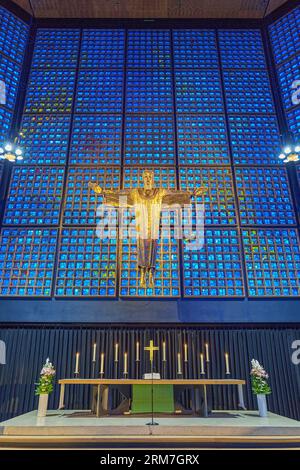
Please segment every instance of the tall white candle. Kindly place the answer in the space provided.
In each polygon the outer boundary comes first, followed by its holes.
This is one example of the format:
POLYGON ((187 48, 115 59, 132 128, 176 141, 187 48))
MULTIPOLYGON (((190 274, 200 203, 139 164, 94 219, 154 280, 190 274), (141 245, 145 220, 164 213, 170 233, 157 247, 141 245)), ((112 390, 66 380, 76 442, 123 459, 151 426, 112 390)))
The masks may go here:
POLYGON ((104 353, 101 353, 101 357, 100 368, 100 374, 104 374, 104 353))
POLYGON ((209 349, 209 345, 207 342, 205 345, 206 358, 206 362, 210 362, 209 349))
POLYGON ((181 359, 181 354, 179 353, 178 352, 177 357, 178 368, 177 372, 179 375, 182 374, 181 359))
POLYGON ((127 374, 128 372, 128 356, 126 351, 124 354, 124 374, 127 374))
POLYGON ((115 352, 114 361, 117 362, 118 362, 118 352, 119 346, 117 342, 115 345, 115 352))
POLYGON ((79 374, 79 360, 80 354, 78 351, 76 354, 76 359, 75 372, 73 373, 78 374, 79 374))
POLYGON ((200 353, 200 374, 205 374, 204 367, 204 354, 202 353, 200 353))
POLYGON ((166 344, 167 343, 163 342, 163 362, 166 362, 166 344))
POLYGON ((96 352, 97 346, 95 342, 93 345, 93 355, 92 362, 96 362, 96 352))
POLYGON ((136 344, 136 360, 137 362, 140 361, 140 345, 138 341, 136 344))
POLYGON ((226 375, 230 375, 229 360, 229 354, 227 353, 225 353, 225 359, 226 371, 226 375))
POLYGON ((188 345, 186 344, 184 344, 184 362, 188 362, 188 345))

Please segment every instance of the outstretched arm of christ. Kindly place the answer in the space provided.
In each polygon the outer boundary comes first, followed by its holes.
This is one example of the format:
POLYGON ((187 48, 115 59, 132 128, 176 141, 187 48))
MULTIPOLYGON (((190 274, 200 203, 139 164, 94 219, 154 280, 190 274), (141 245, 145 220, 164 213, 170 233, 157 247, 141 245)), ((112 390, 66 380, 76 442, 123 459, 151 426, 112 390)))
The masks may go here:
POLYGON ((133 191, 129 189, 119 190, 104 189, 100 187, 97 183, 89 182, 88 187, 94 191, 98 195, 103 195, 105 203, 111 206, 118 207, 132 207, 134 204, 132 198, 131 191, 133 191))
POLYGON ((192 191, 170 190, 166 190, 166 192, 163 198, 163 203, 168 205, 177 204, 181 205, 190 204, 190 200, 192 196, 200 196, 204 195, 207 191, 208 189, 205 187, 199 187, 197 188, 196 188, 192 191))

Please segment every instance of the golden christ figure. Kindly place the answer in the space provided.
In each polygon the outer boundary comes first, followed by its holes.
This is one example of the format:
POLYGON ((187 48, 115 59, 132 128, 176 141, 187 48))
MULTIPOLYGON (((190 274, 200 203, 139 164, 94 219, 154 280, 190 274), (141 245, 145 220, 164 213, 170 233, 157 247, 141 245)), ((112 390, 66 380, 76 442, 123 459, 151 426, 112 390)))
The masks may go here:
POLYGON ((154 187, 154 172, 146 169, 143 173, 142 177, 144 186, 132 189, 118 190, 105 190, 95 183, 89 181, 88 186, 97 194, 102 194, 104 197, 104 202, 108 205, 116 207, 133 207, 135 210, 137 246, 137 260, 140 273, 140 287, 146 287, 147 279, 150 287, 154 287, 154 280, 158 245, 160 218, 162 206, 178 205, 182 206, 190 203, 190 197, 203 195, 208 189, 204 187, 197 188, 192 191, 171 190, 154 187))

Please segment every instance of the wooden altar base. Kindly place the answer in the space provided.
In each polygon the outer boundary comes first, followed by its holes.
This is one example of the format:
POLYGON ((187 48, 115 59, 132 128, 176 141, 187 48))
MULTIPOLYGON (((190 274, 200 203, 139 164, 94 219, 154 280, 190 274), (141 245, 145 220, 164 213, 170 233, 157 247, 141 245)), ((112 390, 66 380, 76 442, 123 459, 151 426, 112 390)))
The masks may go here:
POLYGON ((265 418, 259 418, 256 411, 215 411, 207 418, 180 416, 156 416, 155 421, 159 422, 159 426, 149 426, 145 424, 149 420, 147 416, 133 416, 107 417, 97 418, 88 411, 61 411, 48 411, 47 418, 37 418, 36 410, 4 422, 0 423, 0 448, 94 448, 133 448, 170 448, 179 447, 208 448, 215 447, 219 448, 268 447, 300 448, 300 422, 271 413, 265 418))

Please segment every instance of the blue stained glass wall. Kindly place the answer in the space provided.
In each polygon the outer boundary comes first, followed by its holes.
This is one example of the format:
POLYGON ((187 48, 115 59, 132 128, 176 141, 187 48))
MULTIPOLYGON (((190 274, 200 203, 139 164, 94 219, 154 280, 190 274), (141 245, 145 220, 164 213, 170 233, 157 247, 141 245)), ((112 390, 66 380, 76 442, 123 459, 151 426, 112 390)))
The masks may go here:
MULTIPOLYGON (((281 142, 260 30, 170 29, 39 29, 36 37, 21 126, 25 160, 21 167, 13 168, 3 222, 0 265, 4 280, 0 288, 0 295, 110 298, 115 297, 187 298, 262 297, 291 297, 300 295, 297 287, 300 282, 298 229, 286 169, 279 166, 278 155, 281 142), (118 240, 121 229, 117 226, 111 234, 100 238, 96 228, 102 217, 111 222, 128 220, 136 230, 133 210, 96 212, 103 199, 88 188, 88 181, 96 182, 105 189, 121 190, 142 185, 142 172, 145 167, 153 169, 156 185, 169 189, 191 190, 201 185, 208 189, 204 197, 192 197, 191 224, 194 231, 197 221, 194 204, 204 204, 205 212, 204 247, 195 246, 193 235, 177 242, 175 228, 179 220, 177 211, 163 210, 160 222, 170 224, 171 238, 163 229, 159 245, 155 286, 146 290, 139 286, 135 238, 118 240), (23 269, 22 258, 34 244, 34 255, 23 269), (12 250, 13 240, 20 240, 20 252, 12 250), (46 255, 50 261, 46 272, 42 262, 46 255), (25 278, 30 270, 29 285, 25 278), (20 276, 15 274, 21 265, 20 276)), ((299 129, 298 108, 287 108, 293 127, 299 129)), ((6 122, 9 116, 0 108, 0 119, 6 122)), ((8 70, 12 60, 3 56, 8 70)), ((279 59, 278 67, 287 65, 279 59)))
POLYGON ((27 44, 29 28, 24 22, 2 7, 0 5, 0 143, 6 140, 9 136, 11 129, 13 113, 15 107, 20 80, 24 55, 27 44))
POLYGON ((283 104, 289 129, 296 140, 299 141, 300 137, 300 5, 278 20, 269 26, 269 31, 277 73, 281 94, 283 104))

